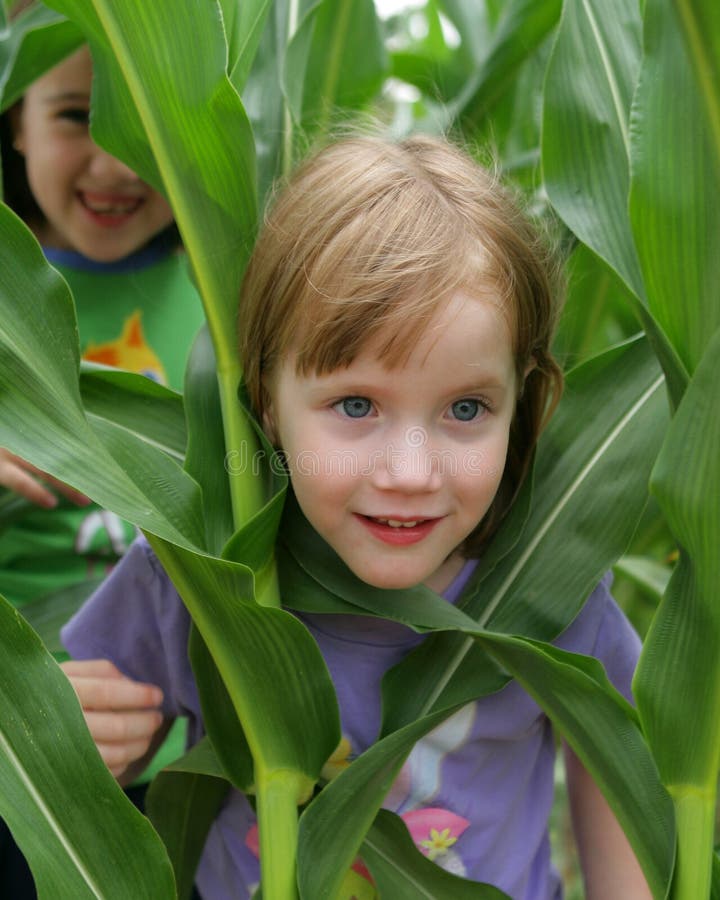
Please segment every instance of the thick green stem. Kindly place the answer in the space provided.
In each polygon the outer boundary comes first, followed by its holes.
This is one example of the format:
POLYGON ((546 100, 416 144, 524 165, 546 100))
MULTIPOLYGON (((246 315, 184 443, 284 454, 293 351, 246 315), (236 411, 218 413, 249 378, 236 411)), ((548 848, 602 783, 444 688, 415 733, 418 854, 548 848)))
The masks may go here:
POLYGON ((673 883, 672 900, 694 900, 710 897, 713 845, 715 821, 715 790, 703 791, 693 786, 669 788, 675 804, 678 841, 678 850, 677 861, 673 883))
POLYGON ((301 780, 297 773, 282 770, 265 773, 256 771, 257 810, 260 852, 262 895, 264 900, 295 900, 298 896, 296 872, 296 864, 298 825, 298 798, 301 793, 301 780))

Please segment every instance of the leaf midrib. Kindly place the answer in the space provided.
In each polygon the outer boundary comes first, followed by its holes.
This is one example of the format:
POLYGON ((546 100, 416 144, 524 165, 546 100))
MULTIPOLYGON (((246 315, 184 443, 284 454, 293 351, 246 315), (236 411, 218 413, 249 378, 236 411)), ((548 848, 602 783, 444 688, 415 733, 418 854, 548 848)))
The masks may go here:
POLYGON ((103 895, 101 890, 90 873, 77 855, 70 841, 61 827, 59 822, 48 807, 34 785, 26 770, 7 739, 4 732, 0 730, 0 749, 15 771, 18 777, 68 856, 93 895, 101 900, 103 895))

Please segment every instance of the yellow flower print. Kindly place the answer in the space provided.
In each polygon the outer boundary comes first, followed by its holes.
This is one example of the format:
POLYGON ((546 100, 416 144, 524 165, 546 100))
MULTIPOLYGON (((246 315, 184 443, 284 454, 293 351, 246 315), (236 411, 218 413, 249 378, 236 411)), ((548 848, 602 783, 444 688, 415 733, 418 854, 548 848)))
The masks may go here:
POLYGON ((430 838, 420 842, 421 846, 428 851, 427 856, 432 862, 439 856, 444 855, 451 846, 456 843, 457 837, 451 835, 450 828, 446 828, 441 831, 431 827, 430 832, 430 838))

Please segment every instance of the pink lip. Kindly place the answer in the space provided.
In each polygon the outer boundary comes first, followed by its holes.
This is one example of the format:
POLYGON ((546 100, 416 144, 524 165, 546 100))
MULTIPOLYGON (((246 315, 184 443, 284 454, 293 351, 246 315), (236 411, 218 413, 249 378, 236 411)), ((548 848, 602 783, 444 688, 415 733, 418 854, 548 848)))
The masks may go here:
POLYGON ((80 204, 85 214, 93 223, 105 228, 115 228, 123 225, 132 218, 144 202, 144 198, 125 195, 120 195, 81 191, 76 194, 80 204), (102 211, 91 208, 92 205, 101 205, 116 206, 125 208, 122 212, 102 211))
MULTIPOLYGON (((356 514, 356 518, 365 526, 372 535, 387 544, 402 546, 418 543, 428 536, 441 519, 442 517, 429 518, 418 522, 416 526, 410 528, 400 527, 393 527, 379 522, 375 519, 361 514, 356 514)), ((382 518, 389 518, 395 521, 415 521, 421 517, 386 516, 382 518)))

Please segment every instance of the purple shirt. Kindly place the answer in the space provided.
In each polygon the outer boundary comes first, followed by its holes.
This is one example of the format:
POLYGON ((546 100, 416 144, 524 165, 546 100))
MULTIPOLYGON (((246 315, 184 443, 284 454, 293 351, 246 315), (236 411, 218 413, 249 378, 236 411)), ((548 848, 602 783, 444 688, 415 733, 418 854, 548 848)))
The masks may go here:
MULTIPOLYGON (((559 877, 551 864, 548 825, 553 796, 555 744, 551 726, 538 705, 513 681, 502 690, 467 705, 416 745, 383 805, 401 815, 418 847, 438 864, 462 876, 496 885, 516 900, 556 900, 563 895, 559 877)), ((191 618, 146 541, 138 539, 108 579, 62 631, 63 642, 75 659, 108 658, 129 677, 159 685, 163 689, 165 715, 189 717, 189 743, 195 743, 203 733, 199 699, 186 651, 191 618)), ((424 638, 401 624, 364 616, 304 614, 300 617, 316 639, 330 671, 339 699, 345 759, 355 758, 376 740, 380 722, 380 682, 386 670, 398 662, 424 638)), ((204 900, 238 900, 250 897, 259 879, 255 817, 245 797, 233 790, 210 831, 196 879, 204 900)), ((640 649, 639 639, 609 594, 609 577, 605 577, 556 644, 563 649, 594 656, 603 663, 612 682, 629 700, 631 679, 640 649)), ((455 603, 475 565, 468 563, 443 596, 455 603)))

